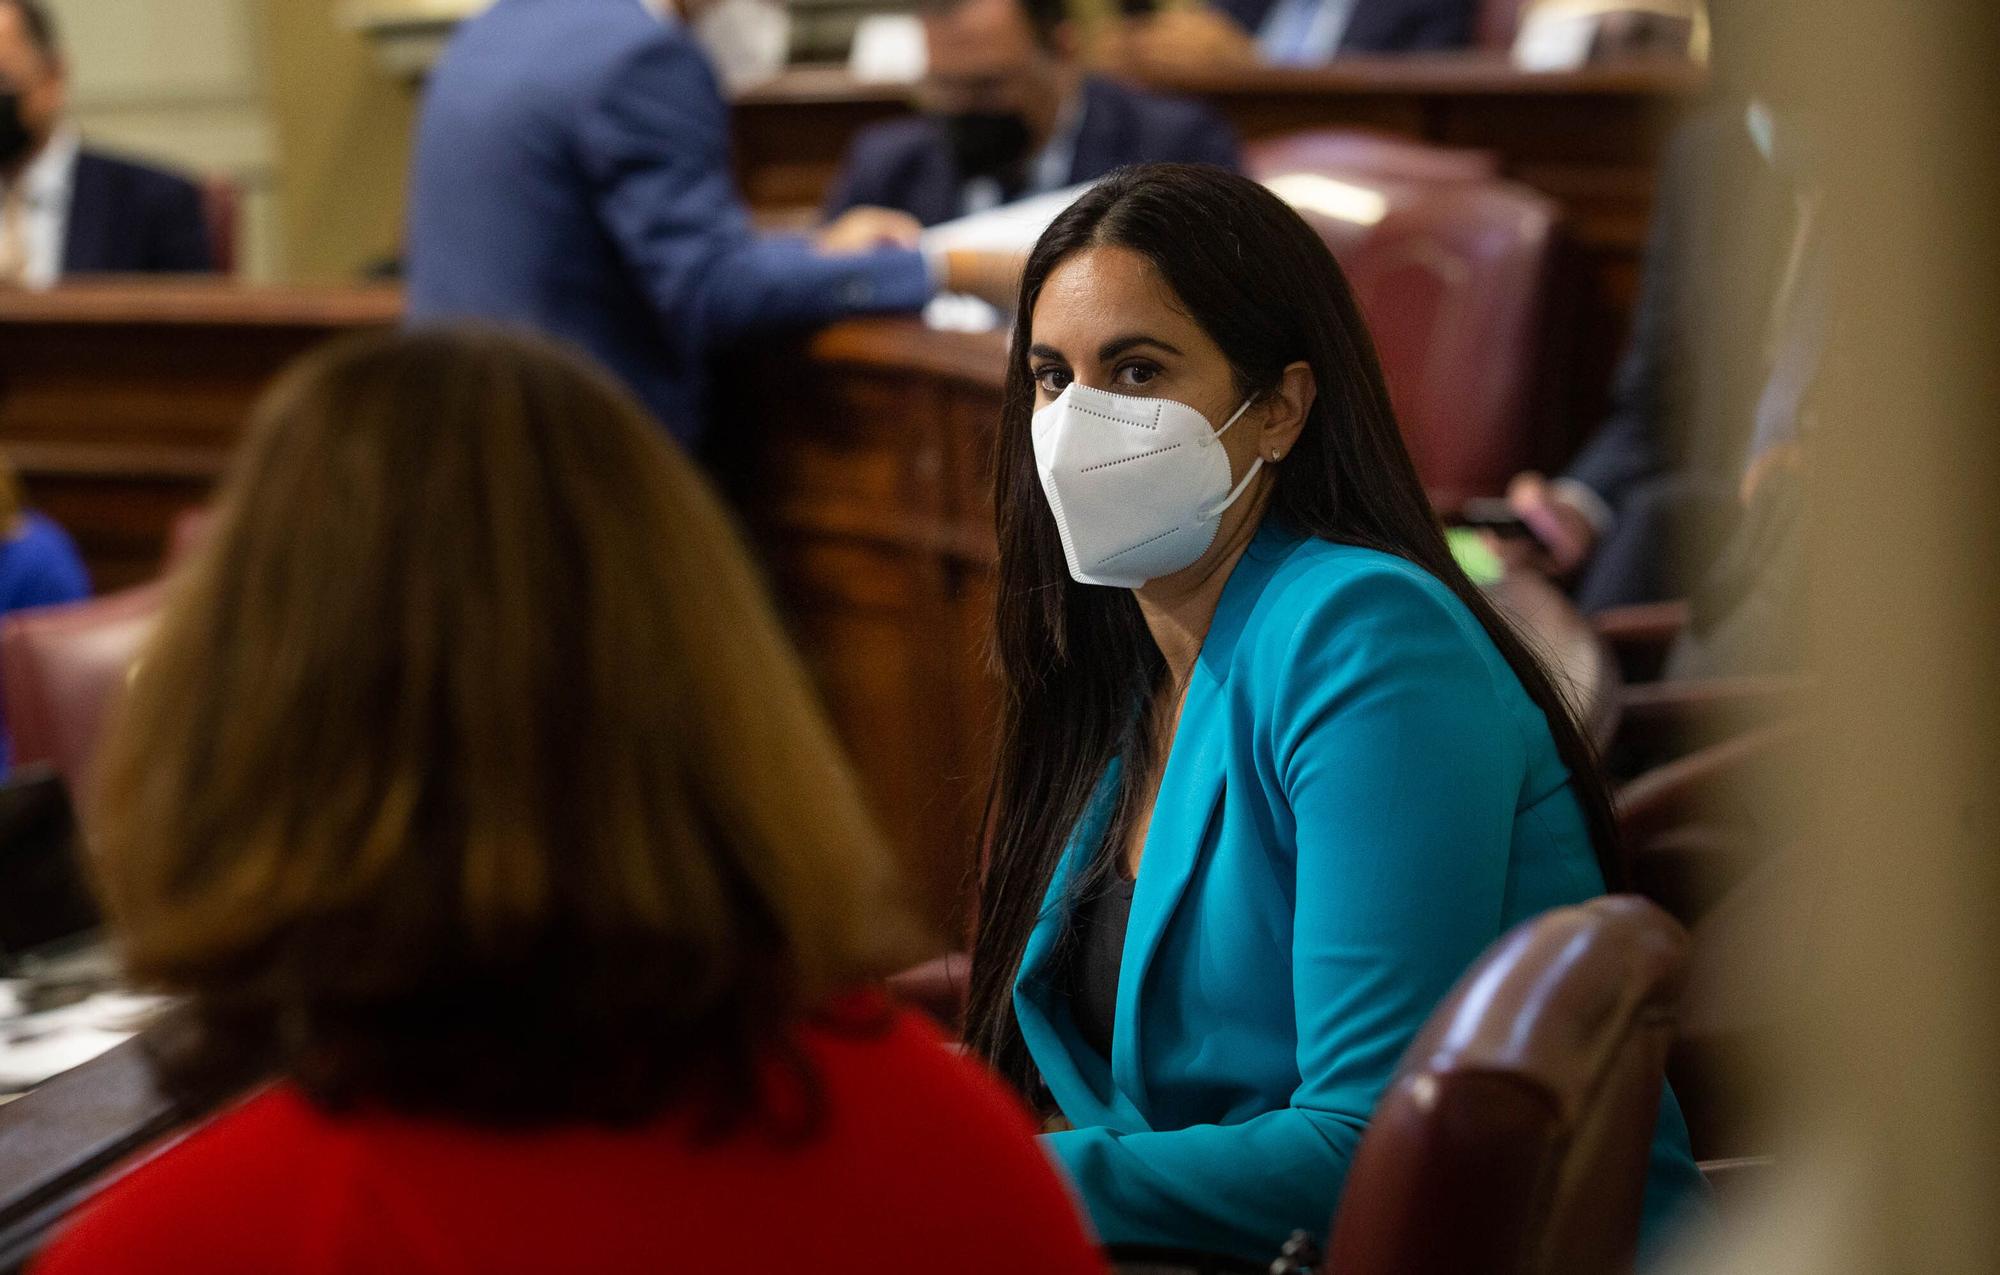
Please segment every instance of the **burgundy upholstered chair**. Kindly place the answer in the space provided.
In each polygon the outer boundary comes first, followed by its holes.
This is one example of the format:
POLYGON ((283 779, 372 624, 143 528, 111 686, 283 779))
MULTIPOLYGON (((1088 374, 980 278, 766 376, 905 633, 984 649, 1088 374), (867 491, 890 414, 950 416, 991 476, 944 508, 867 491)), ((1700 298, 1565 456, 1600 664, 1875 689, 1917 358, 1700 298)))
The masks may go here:
POLYGON ((1305 171, 1393 180, 1444 184, 1497 179, 1501 173, 1498 152, 1480 149, 1444 147, 1380 132, 1350 128, 1314 130, 1284 134, 1248 143, 1245 148, 1245 170, 1256 176, 1305 171))
MULTIPOLYGON (((72 794, 87 794, 103 731, 140 650, 154 629, 162 601, 162 587, 155 583, 76 603, 19 611, 0 621, 0 687, 16 765, 47 762, 63 777, 72 794)), ((79 811, 87 816, 87 805, 79 798, 79 811)))
POLYGON ((1452 510, 1470 496, 1496 494, 1535 459, 1534 394, 1542 369, 1544 316, 1558 234, 1559 212, 1552 200, 1522 185, 1492 180, 1415 180, 1314 161, 1251 167, 1250 173, 1295 207, 1339 258, 1375 342, 1402 429, 1421 478, 1439 509, 1452 510))
POLYGON ((1686 962, 1687 936, 1670 917, 1645 900, 1621 895, 1548 912, 1513 929, 1485 953, 1438 1008, 1409 1050, 1368 1125, 1353 1162, 1333 1229, 1325 1271, 1345 1275, 1607 1275, 1628 1270, 1635 1255, 1648 1160, 1686 962))

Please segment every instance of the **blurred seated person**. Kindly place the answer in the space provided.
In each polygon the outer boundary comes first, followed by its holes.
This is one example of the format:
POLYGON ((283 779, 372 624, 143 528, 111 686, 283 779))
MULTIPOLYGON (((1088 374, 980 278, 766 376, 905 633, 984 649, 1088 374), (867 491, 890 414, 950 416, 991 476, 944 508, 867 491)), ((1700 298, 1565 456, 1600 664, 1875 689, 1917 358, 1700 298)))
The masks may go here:
POLYGON ((141 664, 108 755, 97 868, 118 948, 133 979, 186 997, 189 1035, 166 1061, 173 1082, 197 1085, 259 1059, 276 1079, 210 1124, 120 1178, 58 1235, 43 1274, 201 1270, 218 1275, 432 1271, 611 1273, 782 1269, 796 1260, 823 1271, 1101 1272, 1101 1262, 1021 1109, 981 1070, 864 985, 908 956, 915 933, 879 835, 720 503, 630 397, 584 361, 527 337, 443 330, 350 339, 293 370, 265 399, 205 542, 141 664))
POLYGON ((205 272, 212 266, 200 192, 194 184, 179 176, 84 147, 74 127, 64 117, 69 75, 53 19, 42 0, 0 0, 0 286, 50 287, 63 276, 90 273, 205 272))
POLYGON ((1198 72, 1260 64, 1301 67, 1318 66, 1348 54, 1388 54, 1464 49, 1473 43, 1477 0, 1217 0, 1215 4, 1166 7, 1127 23, 1115 56, 1136 66, 1166 72, 1198 72))
POLYGON ((1718 564, 1760 477, 1802 440, 1808 403, 1819 371, 1831 310, 1831 265, 1820 221, 1810 125, 1784 92, 1809 72, 1783 65, 1797 43, 1778 10, 1760 0, 1728 0, 1707 6, 1717 101, 1676 130, 1663 157, 1634 325, 1614 378, 1610 414, 1560 478, 1520 474, 1507 493, 1515 511, 1534 533, 1533 544, 1505 546, 1510 555, 1572 580, 1573 595, 1584 611, 1688 597, 1718 564))
POLYGON ((1635 323, 1615 378, 1611 414, 1560 478, 1523 474, 1511 484, 1508 498, 1539 544, 1539 566, 1574 580, 1576 602, 1586 611, 1688 596, 1730 538, 1746 493, 1747 476, 1773 447, 1795 441, 1803 399, 1815 375, 1829 306, 1824 251, 1816 235, 1815 195, 1798 170, 1797 135, 1767 105, 1755 101, 1697 116, 1674 137, 1665 156, 1635 323))
MULTIPOLYGON (((0 456, 0 614, 82 600, 90 595, 89 576, 73 540, 62 527, 41 513, 25 507, 19 481, 11 464, 0 456)), ((0 774, 4 774, 11 762, 11 738, 0 723, 0 774)))
POLYGON ((922 18, 928 54, 920 98, 925 115, 873 125, 856 137, 824 208, 830 217, 862 204, 901 209, 928 226, 1019 198, 1098 178, 1125 164, 1162 161, 1214 164, 1234 170, 1240 165, 1237 139, 1229 124, 1203 103, 1157 95, 1079 70, 1075 32, 1061 0, 928 0, 922 18))
POLYGON ((459 27, 428 81, 413 158, 407 241, 408 312, 412 320, 476 318, 533 328, 577 343, 625 380, 666 427, 687 442, 705 426, 711 357, 758 334, 872 312, 918 310, 940 289, 1009 298, 1017 263, 964 252, 928 259, 914 248, 919 226, 904 213, 855 208, 811 238, 757 233, 734 185, 730 164, 729 109, 699 34, 727 31, 701 21, 719 0, 501 0, 459 27))

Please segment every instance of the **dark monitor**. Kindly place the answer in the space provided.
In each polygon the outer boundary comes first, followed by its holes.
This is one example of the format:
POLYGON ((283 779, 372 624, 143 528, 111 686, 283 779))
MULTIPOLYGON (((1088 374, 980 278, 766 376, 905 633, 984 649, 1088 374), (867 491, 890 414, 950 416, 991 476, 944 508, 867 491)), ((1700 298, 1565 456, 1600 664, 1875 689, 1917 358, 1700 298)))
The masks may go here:
POLYGON ((15 772, 0 784, 0 966, 12 968, 24 957, 67 945, 97 930, 101 917, 85 876, 75 815, 63 782, 47 767, 29 767, 15 772))

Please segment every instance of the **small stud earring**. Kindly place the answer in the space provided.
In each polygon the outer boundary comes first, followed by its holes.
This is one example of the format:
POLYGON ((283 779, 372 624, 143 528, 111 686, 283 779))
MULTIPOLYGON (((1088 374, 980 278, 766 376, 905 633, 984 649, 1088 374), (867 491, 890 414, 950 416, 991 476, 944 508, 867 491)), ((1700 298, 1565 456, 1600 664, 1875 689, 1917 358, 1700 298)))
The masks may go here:
POLYGON ((1278 462, 1282 457, 1282 453, 1274 448, 1270 455, 1271 462, 1278 462))

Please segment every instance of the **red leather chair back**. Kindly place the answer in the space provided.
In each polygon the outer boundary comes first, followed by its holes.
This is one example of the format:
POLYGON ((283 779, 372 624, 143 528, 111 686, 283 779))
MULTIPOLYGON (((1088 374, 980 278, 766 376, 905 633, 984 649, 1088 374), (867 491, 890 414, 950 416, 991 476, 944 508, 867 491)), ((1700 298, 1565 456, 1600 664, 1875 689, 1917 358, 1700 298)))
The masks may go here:
POLYGON ((1354 129, 1325 129, 1286 134, 1248 143, 1245 149, 1245 170, 1258 176, 1297 172, 1314 172, 1399 181, 1447 183, 1498 179, 1500 158, 1496 152, 1481 149, 1442 147, 1383 133, 1354 129))
POLYGON ((231 178, 213 177, 203 183, 202 196, 204 218, 209 238, 211 256, 216 272, 231 276, 236 272, 241 218, 241 187, 231 178))
POLYGON ((1410 1048, 1357 1149, 1331 1239, 1326 1269, 1339 1275, 1603 1275, 1629 1269, 1635 1254, 1648 1161, 1686 958, 1687 936, 1673 920, 1644 900, 1622 895, 1553 911, 1518 926, 1487 951, 1443 1003, 1410 1048))
POLYGON ((1297 142, 1254 155, 1248 171, 1294 205, 1337 255, 1368 322, 1404 436, 1422 480, 1440 509, 1453 510, 1469 496, 1495 494, 1534 460, 1534 391, 1541 368, 1544 314, 1560 215, 1554 201, 1518 183, 1468 179, 1475 152, 1439 150, 1429 178, 1412 178, 1419 164, 1408 157, 1395 162, 1404 176, 1389 175, 1381 152, 1355 160, 1352 167, 1325 161, 1336 152, 1329 144, 1297 142))
POLYGON ((0 683, 16 764, 47 762, 62 776, 85 814, 100 739, 139 652, 154 628, 162 600, 162 587, 156 583, 82 602, 16 612, 0 621, 0 683))
POLYGON ((170 524, 166 551, 163 559, 162 570, 169 570, 181 564, 199 550, 211 532, 215 519, 214 509, 210 506, 191 506, 178 511, 170 524))

